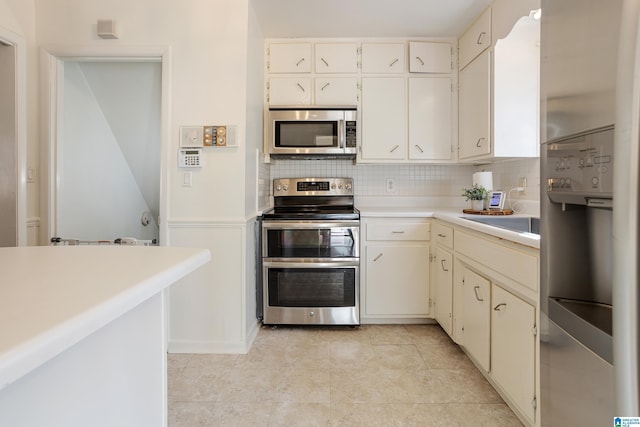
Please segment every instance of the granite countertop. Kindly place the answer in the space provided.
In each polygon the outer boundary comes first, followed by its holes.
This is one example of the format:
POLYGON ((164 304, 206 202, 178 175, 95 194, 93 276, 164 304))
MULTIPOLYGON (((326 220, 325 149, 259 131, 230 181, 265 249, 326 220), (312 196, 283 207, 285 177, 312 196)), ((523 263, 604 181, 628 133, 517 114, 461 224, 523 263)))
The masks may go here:
POLYGON ((101 246, 51 246, 0 248, 0 270, 2 274, 0 294, 0 390, 54 357, 209 261, 211 256, 207 249, 107 245, 101 246))

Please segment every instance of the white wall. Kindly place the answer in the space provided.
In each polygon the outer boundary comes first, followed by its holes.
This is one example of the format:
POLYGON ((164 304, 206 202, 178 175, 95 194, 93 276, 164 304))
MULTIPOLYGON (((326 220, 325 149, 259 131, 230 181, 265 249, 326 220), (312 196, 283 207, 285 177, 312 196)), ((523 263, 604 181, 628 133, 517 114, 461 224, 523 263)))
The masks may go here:
POLYGON ((169 300, 171 322, 169 327, 172 340, 183 342, 197 339, 208 349, 239 351, 245 350, 248 337, 247 310, 246 289, 253 285, 247 277, 244 262, 246 241, 247 211, 245 193, 248 183, 246 176, 248 147, 245 135, 256 131, 247 131, 247 60, 248 0, 195 0, 173 1, 141 0, 133 2, 126 0, 36 0, 36 20, 38 24, 38 40, 45 45, 92 48, 116 51, 120 47, 165 46, 170 58, 167 93, 162 95, 170 97, 170 112, 167 127, 170 142, 165 152, 168 178, 168 186, 162 190, 168 201, 168 216, 160 222, 168 227, 167 240, 168 245, 201 246, 211 249, 214 254, 240 245, 238 262, 214 263, 195 279, 189 278, 177 285, 169 300), (176 167, 180 125, 224 124, 239 126, 238 148, 205 148, 203 168, 193 171, 192 187, 183 187, 183 171, 176 167), (113 19, 118 23, 120 36, 118 40, 100 40, 96 34, 97 19, 113 19), (184 328, 185 324, 204 325, 190 336, 184 328), (202 313, 209 313, 220 321, 214 325, 208 324, 209 319, 200 317, 202 313), (229 300, 228 295, 240 296, 229 300))
MULTIPOLYGON (((158 229, 155 220, 145 227, 140 220, 143 212, 152 210, 145 199, 134 168, 144 166, 144 161, 139 165, 129 163, 124 147, 133 141, 119 141, 117 136, 118 122, 115 132, 102 107, 109 104, 105 95, 101 104, 94 94, 107 86, 103 80, 97 77, 94 69, 89 66, 88 70, 93 76, 93 86, 86 78, 84 65, 76 62, 65 62, 64 83, 63 134, 58 147, 58 159, 57 236, 64 238, 75 238, 83 240, 114 240, 120 237, 133 237, 139 239, 150 240, 158 237, 158 229)), ((133 111, 132 106, 137 105, 144 111, 148 110, 149 105, 138 105, 139 92, 134 90, 126 94, 122 93, 117 103, 123 105, 122 109, 135 117, 140 116, 139 111, 133 111)), ((159 106, 152 101, 151 109, 156 109, 156 117, 147 124, 159 130, 159 106)), ((157 164, 156 170, 159 175, 159 141, 156 141, 153 156, 157 164)), ((152 68, 136 71, 146 77, 152 68)), ((159 193, 159 179, 155 179, 155 194, 159 193)))

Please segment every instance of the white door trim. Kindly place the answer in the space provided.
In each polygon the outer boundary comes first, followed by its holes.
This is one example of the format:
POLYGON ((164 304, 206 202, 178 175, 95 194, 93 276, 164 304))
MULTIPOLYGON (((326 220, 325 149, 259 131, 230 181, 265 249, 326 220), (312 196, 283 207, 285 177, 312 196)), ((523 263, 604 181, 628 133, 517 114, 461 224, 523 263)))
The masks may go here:
POLYGON ((167 46, 44 46, 41 50, 40 61, 41 71, 41 133, 42 137, 41 182, 41 216, 43 220, 41 227, 41 241, 46 242, 56 234, 57 195, 57 144, 62 131, 57 114, 62 101, 63 73, 65 60, 81 61, 86 60, 123 61, 147 59, 151 61, 158 60, 161 64, 161 131, 160 200, 158 224, 159 228, 159 240, 162 245, 166 244, 168 235, 169 174, 171 122, 171 48, 167 46))
POLYGON ((16 94, 15 104, 16 152, 17 189, 17 225, 16 223, 17 231, 16 241, 18 246, 26 246, 28 233, 27 226, 27 109, 27 47, 26 40, 17 34, 0 26, 0 41, 14 46, 16 54, 15 74, 16 94))

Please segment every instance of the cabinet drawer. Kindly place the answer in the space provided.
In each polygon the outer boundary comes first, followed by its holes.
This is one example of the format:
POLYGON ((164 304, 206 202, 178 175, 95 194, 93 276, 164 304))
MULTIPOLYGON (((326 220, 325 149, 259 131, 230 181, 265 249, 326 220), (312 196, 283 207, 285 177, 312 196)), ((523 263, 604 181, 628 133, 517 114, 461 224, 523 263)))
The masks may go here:
POLYGON ((538 257, 506 247, 494 242, 476 237, 463 232, 457 231, 454 236, 454 242, 456 251, 491 269, 500 273, 534 291, 538 290, 538 257))
POLYGON ((426 223, 399 223, 385 223, 367 224, 366 236, 367 240, 380 241, 428 241, 430 238, 430 224, 426 223))
POLYGON ((434 225, 435 240, 437 243, 452 249, 454 248, 454 232, 453 228, 438 223, 434 225))

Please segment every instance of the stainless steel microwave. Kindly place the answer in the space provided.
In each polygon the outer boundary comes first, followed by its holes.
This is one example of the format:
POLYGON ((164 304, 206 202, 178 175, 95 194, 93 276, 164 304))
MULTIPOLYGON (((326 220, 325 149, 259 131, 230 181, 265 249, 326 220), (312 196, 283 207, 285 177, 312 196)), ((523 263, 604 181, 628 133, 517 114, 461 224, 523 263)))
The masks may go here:
POLYGON ((319 158, 328 156, 341 157, 355 157, 357 144, 357 106, 278 106, 269 108, 266 122, 265 137, 266 149, 271 156, 319 158))

